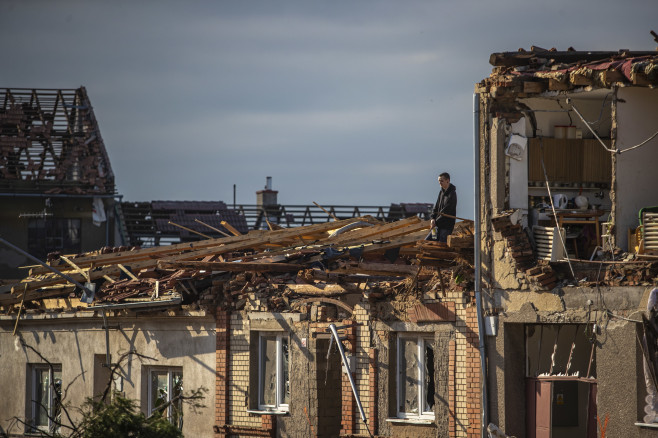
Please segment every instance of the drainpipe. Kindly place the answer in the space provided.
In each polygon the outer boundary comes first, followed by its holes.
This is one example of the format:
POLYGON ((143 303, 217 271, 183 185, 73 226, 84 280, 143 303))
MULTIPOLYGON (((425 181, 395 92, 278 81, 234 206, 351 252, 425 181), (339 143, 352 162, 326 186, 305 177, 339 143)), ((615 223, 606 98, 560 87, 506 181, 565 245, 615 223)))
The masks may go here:
POLYGON ((480 258, 481 244, 481 227, 480 210, 481 206, 480 179, 480 106, 479 94, 475 93, 473 94, 474 139, 473 141, 474 147, 474 289, 475 293, 479 339, 479 348, 481 364, 482 383, 481 390, 481 415, 482 423, 481 433, 483 438, 485 438, 488 424, 488 403, 487 388, 488 384, 486 364, 486 355, 484 341, 484 331, 482 311, 481 286, 481 262, 480 258))

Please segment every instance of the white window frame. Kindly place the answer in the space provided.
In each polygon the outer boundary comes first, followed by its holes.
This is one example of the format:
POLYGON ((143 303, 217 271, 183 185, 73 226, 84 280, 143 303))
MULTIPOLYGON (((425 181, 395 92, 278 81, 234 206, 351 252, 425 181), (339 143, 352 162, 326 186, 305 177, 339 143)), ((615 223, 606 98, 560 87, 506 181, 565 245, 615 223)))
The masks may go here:
MULTIPOLYGON (((55 394, 53 390, 53 382, 55 377, 54 373, 59 373, 60 377, 60 386, 61 384, 61 378, 62 368, 60 364, 53 364, 52 367, 47 364, 33 364, 30 366, 31 370, 31 414, 30 416, 33 429, 41 430, 49 432, 57 432, 60 428, 51 420, 55 413, 55 394), (49 383, 47 389, 47 408, 48 425, 37 425, 39 413, 41 406, 38 401, 37 390, 41 387, 41 383, 37 378, 38 371, 46 371, 48 374, 48 379, 49 383)), ((61 385, 60 387, 60 403, 61 401, 61 385)), ((60 422, 61 420, 61 410, 60 412, 60 422)))
POLYGON ((426 372, 424 367, 425 359, 425 344, 428 343, 432 344, 434 339, 429 336, 415 333, 413 334, 403 334, 397 335, 397 352, 396 401, 397 405, 396 410, 398 418, 412 419, 435 420, 435 415, 434 411, 423 411, 426 391, 424 387, 425 377, 426 372), (400 410, 401 403, 404 391, 402 387, 403 383, 401 377, 402 370, 406 370, 402 353, 401 342, 406 339, 412 339, 417 341, 417 355, 418 359, 417 366, 416 387, 418 391, 418 413, 405 412, 400 410))
MULTIPOLYGON (((155 405, 155 400, 153 396, 152 379, 154 373, 167 373, 167 398, 166 402, 169 402, 174 397, 173 393, 174 387, 174 374, 180 374, 182 380, 184 379, 183 368, 181 367, 150 367, 148 370, 148 381, 147 385, 148 401, 148 413, 150 417, 157 408, 155 405)), ((173 413, 173 406, 171 403, 167 408, 166 417, 173 424, 174 420, 173 413)), ((183 422, 183 405, 181 400, 179 406, 180 408, 179 423, 175 425, 182 430, 183 422)))
POLYGON ((290 379, 289 369, 290 363, 290 356, 288 356, 288 382, 285 381, 283 350, 283 340, 286 339, 288 346, 288 355, 290 355, 290 342, 289 337, 286 333, 259 332, 258 357, 258 409, 262 411, 289 412, 289 404, 284 403, 285 391, 289 391, 290 379), (276 337, 276 392, 275 396, 276 404, 264 404, 264 384, 263 379, 264 339, 265 337, 269 338, 276 337))

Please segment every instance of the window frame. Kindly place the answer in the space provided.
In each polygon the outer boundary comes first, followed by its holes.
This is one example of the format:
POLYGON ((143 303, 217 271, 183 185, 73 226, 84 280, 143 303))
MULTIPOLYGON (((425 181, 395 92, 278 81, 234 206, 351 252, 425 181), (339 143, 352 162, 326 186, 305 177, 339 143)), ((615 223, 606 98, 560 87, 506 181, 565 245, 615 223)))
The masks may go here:
POLYGON ((285 412, 289 412, 289 403, 284 403, 286 390, 290 395, 290 336, 286 333, 266 332, 259 332, 258 339, 258 380, 257 403, 258 409, 262 411, 285 412), (265 338, 275 338, 276 346, 276 352, 275 377, 276 381, 275 398, 275 404, 264 404, 264 366, 264 344, 265 338), (284 360, 283 342, 285 338, 288 348, 288 356, 287 361, 284 360), (288 370, 284 370, 284 361, 288 366, 288 370), (285 381, 286 374, 288 379, 285 381))
MULTIPOLYGON (((426 392, 424 383, 426 378, 425 363, 425 343, 434 344, 434 339, 431 334, 413 333, 399 333, 397 337, 396 344, 396 408, 395 412, 398 418, 406 419, 435 420, 434 404, 431 411, 424 411, 424 403, 426 392), (415 385, 418 395, 418 413, 401 411, 401 403, 404 392, 402 386, 404 383, 400 377, 403 370, 407 370, 402 355, 401 342, 409 339, 417 341, 417 349, 416 354, 418 358, 416 369, 417 371, 415 385)), ((435 390, 436 393, 436 380, 434 380, 435 390)))
POLYGON ((54 389, 54 383, 59 373, 59 402, 61 406, 61 396, 62 369, 61 364, 55 364, 37 363, 30 365, 30 379, 31 384, 30 393, 30 415, 31 425, 30 429, 43 431, 51 433, 59 432, 59 428, 53 420, 54 417, 61 424, 61 407, 58 415, 55 411, 56 407, 56 395, 54 389), (40 410, 44 407, 39 404, 37 391, 42 387, 40 379, 38 379, 38 373, 44 371, 48 372, 47 403, 45 407, 47 411, 47 424, 38 424, 40 410))
MULTIPOLYGON (((151 416, 157 408, 155 405, 156 400, 153 396, 153 388, 152 386, 154 373, 162 374, 166 373, 167 377, 167 399, 165 403, 170 402, 173 397, 175 387, 174 378, 176 374, 180 375, 181 383, 180 393, 182 394, 184 386, 183 367, 149 367, 147 375, 147 392, 148 396, 147 403, 147 408, 148 416, 151 416)), ((179 430, 182 430, 184 417, 183 412, 183 400, 179 398, 178 402, 169 405, 166 410, 166 417, 168 421, 178 427, 179 430), (175 424, 174 408, 178 408, 178 424, 175 424)))
POLYGON ((29 219, 27 226, 28 232, 27 239, 28 251, 38 257, 45 259, 48 253, 59 251, 66 253, 80 253, 82 246, 82 221, 80 218, 58 217, 53 218, 37 218, 29 219))

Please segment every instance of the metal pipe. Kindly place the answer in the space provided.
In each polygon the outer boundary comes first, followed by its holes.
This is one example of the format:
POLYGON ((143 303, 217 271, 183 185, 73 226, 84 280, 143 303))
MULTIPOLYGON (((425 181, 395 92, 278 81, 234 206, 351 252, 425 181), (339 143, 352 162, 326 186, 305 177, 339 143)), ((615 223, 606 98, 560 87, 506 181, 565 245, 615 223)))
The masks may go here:
POLYGON ((104 309, 103 311, 102 309, 103 327, 105 331, 106 349, 106 361, 105 366, 109 368, 111 365, 110 352, 110 348, 109 327, 107 321, 106 313, 104 309))
POLYGON ((341 357, 343 364, 345 367, 356 401, 360 414, 362 420, 368 430, 370 436, 371 434, 368 427, 366 417, 359 397, 357 388, 355 383, 348 363, 345 354, 344 348, 337 332, 335 324, 328 325, 331 332, 336 341, 341 357))
POLYGON ((488 384, 486 364, 486 354, 484 342, 484 328, 482 311, 481 286, 481 262, 480 258, 481 244, 481 223, 480 210, 481 206, 480 177, 480 102, 478 93, 474 93, 473 100, 474 136, 473 142, 474 146, 474 287, 475 291, 479 340, 479 348, 481 363, 481 370, 483 382, 481 386, 482 408, 481 416, 482 420, 481 429, 481 436, 485 438, 487 433, 488 419, 488 399, 487 388, 488 384))

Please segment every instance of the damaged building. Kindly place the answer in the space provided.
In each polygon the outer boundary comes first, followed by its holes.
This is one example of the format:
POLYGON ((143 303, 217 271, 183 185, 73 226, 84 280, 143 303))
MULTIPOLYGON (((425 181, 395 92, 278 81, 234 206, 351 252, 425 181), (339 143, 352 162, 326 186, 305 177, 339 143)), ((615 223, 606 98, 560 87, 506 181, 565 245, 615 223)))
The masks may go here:
POLYGON ((216 201, 173 201, 123 202, 115 190, 113 173, 84 87, 76 90, 4 90, 1 121, 3 207, 1 221, 3 274, 0 286, 0 388, 14 396, 0 398, 0 432, 10 437, 59 432, 66 435, 79 427, 79 407, 89 398, 110 397, 113 391, 135 401, 144 415, 164 415, 187 436, 319 436, 363 436, 472 437, 481 435, 478 333, 473 280, 474 230, 472 221, 458 224, 447 246, 426 240, 431 204, 404 203, 387 206, 280 206, 269 177, 254 206, 216 201), (198 407, 183 401, 191 394, 206 394, 198 407), (47 229, 36 243, 33 221, 47 229), (101 209, 107 220, 94 224, 101 209), (66 226, 50 226, 66 220, 66 226))
MULTIPOLYGON (((119 198, 116 194, 114 176, 103 140, 86 89, 81 87, 76 89, 30 89, 0 88, 0 235, 9 238, 17 245, 43 260, 49 252, 59 251, 66 254, 90 251, 105 246, 121 245, 115 219, 119 198)), ((24 276, 19 266, 29 264, 25 257, 3 247, 0 251, 0 279, 16 279, 24 276)))
POLYGON ((488 386, 485 416, 507 434, 515 437, 654 436, 658 431, 647 396, 654 386, 645 384, 645 363, 652 363, 643 342, 642 316, 646 313, 651 290, 658 283, 655 207, 658 203, 653 166, 658 158, 658 126, 655 115, 658 110, 658 53, 654 52, 599 52, 533 49, 491 54, 492 74, 475 86, 476 194, 482 201, 477 214, 482 225, 481 252, 485 320, 497 325, 497 334, 486 338, 488 386))
POLYGON ((62 398, 74 405, 100 392, 111 368, 116 371, 112 388, 137 401, 147 415, 156 411, 159 404, 198 387, 209 390, 203 407, 194 409, 183 403, 172 403, 167 415, 190 436, 480 436, 480 391, 477 319, 473 293, 473 222, 459 222, 447 246, 424 240, 430 222, 415 216, 390 223, 367 216, 291 228, 252 231, 219 238, 149 248, 85 253, 33 267, 28 277, 0 295, 0 359, 7 374, 26 387, 0 402, 4 432, 19 435, 33 428, 54 429, 77 419, 64 416, 56 403, 62 398), (69 281, 49 271, 53 268, 68 276, 69 281), (7 421, 16 416, 24 422, 7 421), (126 358, 133 351, 141 356, 126 358))

